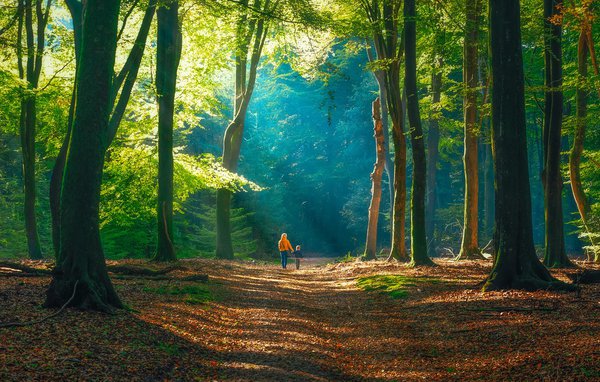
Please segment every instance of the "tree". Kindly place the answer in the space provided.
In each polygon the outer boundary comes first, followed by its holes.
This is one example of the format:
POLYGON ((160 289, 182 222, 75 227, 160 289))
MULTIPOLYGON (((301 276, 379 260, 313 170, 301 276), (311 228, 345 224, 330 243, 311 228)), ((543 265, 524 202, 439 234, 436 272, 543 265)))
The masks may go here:
POLYGON ((108 130, 111 90, 117 38, 117 26, 120 0, 87 0, 82 33, 81 58, 77 75, 75 116, 70 139, 63 180, 60 209, 61 216, 60 251, 52 281, 47 291, 46 306, 51 307, 61 306, 74 294, 71 305, 83 308, 108 312, 123 306, 109 278, 100 239, 99 224, 99 212, 100 190, 106 145, 106 134, 108 130))
MULTIPOLYGON (((582 9, 583 11, 580 17, 580 31, 578 40, 577 55, 577 73, 579 77, 577 82, 576 97, 576 117, 575 132, 572 146, 569 157, 569 173, 572 191, 581 219, 593 247, 595 247, 588 224, 588 217, 591 211, 583 186, 581 176, 581 161, 584 148, 584 144, 587 124, 588 104, 588 92, 586 84, 588 75, 588 57, 593 54, 592 60, 596 72, 597 67, 592 36, 592 25, 593 17, 590 11, 591 4, 591 0, 584 0, 582 9)), ((596 249, 594 261, 600 263, 600 254, 596 249)))
POLYGON ((520 7, 519 0, 490 0, 490 51, 493 83, 492 98, 492 139, 495 156, 494 164, 496 189, 495 216, 495 259, 493 268, 484 285, 483 290, 523 289, 528 290, 549 289, 570 289, 574 288, 555 279, 537 258, 533 242, 530 188, 527 152, 524 89, 524 80, 520 24, 520 7))
POLYGON ((370 260, 376 258, 377 233, 377 229, 379 217, 379 210, 381 199, 382 189, 381 185, 382 177, 385 165, 385 143, 383 129, 380 99, 378 98, 372 103, 372 109, 376 155, 376 160, 371 177, 372 182, 371 195, 371 200, 369 208, 369 214, 364 258, 370 260))
POLYGON ((428 250, 429 256, 435 255, 435 249, 436 245, 435 238, 435 215, 437 200, 437 193, 436 189, 437 177, 437 166, 439 155, 440 130, 439 125, 440 111, 436 109, 440 106, 442 82, 441 58, 432 71, 431 78, 431 84, 432 110, 429 122, 429 128, 427 136, 427 193, 426 216, 426 234, 428 241, 428 250))
POLYGON ((394 156, 394 187, 395 193, 393 206, 392 243, 390 257, 399 260, 408 260, 405 245, 405 214, 406 192, 406 144, 403 125, 402 94, 400 87, 400 60, 403 55, 403 44, 398 42, 398 19, 401 1, 391 0, 384 0, 380 2, 376 0, 361 0, 361 5, 372 27, 372 33, 377 59, 376 66, 385 73, 386 102, 392 122, 392 138, 395 151, 394 156))
POLYGON ((179 2, 176 0, 167 5, 161 5, 156 13, 158 22, 156 87, 157 93, 159 114, 158 125, 158 148, 159 160, 158 183, 158 208, 157 212, 158 224, 158 239, 157 250, 154 260, 159 261, 175 261, 176 257, 173 240, 173 123, 175 104, 175 96, 178 65, 181 53, 181 34, 179 29, 178 14, 179 2))
POLYGON ((562 202, 562 191, 563 185, 560 166, 561 150, 561 138, 563 111, 562 72, 562 50, 561 43, 562 25, 555 18, 562 4, 562 0, 544 0, 544 22, 545 92, 543 139, 544 157, 542 178, 545 200, 544 206, 546 231, 545 238, 545 250, 544 265, 551 267, 564 267, 573 265, 568 258, 565 250, 562 202))
MULTIPOLYGON (((111 115, 106 133, 107 147, 111 144, 116 135, 119 126, 124 116, 139 71, 149 32, 156 9, 157 0, 149 0, 136 38, 125 63, 120 71, 114 74, 114 80, 112 84, 111 98, 111 115)), ((76 104, 76 84, 74 84, 69 112, 67 131, 56 159, 52 173, 49 194, 52 219, 52 234, 55 256, 59 257, 60 229, 61 225, 60 216, 60 194, 69 141, 71 133, 76 104)), ((83 3, 79 0, 65 0, 73 23, 74 44, 76 68, 76 73, 79 66, 83 25, 83 3)), ((119 36, 125 28, 125 21, 119 33, 119 36)), ((138 2, 135 2, 130 10, 133 11, 138 2)))
POLYGON ((482 5, 480 0, 467 0, 466 5, 466 22, 463 54, 464 118, 464 153, 463 158, 465 182, 464 215, 464 221, 461 248, 457 259, 483 258, 480 251, 478 240, 478 208, 479 204, 478 145, 480 132, 477 115, 478 102, 477 97, 479 82, 478 68, 479 23, 482 5))
MULTIPOLYGON (((223 165, 225 169, 235 172, 238 165, 247 111, 255 85, 258 66, 268 31, 269 23, 265 15, 273 14, 278 3, 271 4, 271 0, 254 0, 251 5, 249 0, 241 0, 236 23, 235 80, 235 96, 233 112, 234 118, 226 128, 223 141, 223 165)), ((231 234, 231 226, 230 217, 232 192, 225 188, 217 190, 217 234, 216 257, 224 259, 232 259, 234 255, 231 234)))
POLYGON ((415 0, 405 0, 404 7, 405 61, 405 80, 407 111, 411 137, 413 164, 413 169, 411 195, 411 265, 414 266, 434 264, 428 256, 427 247, 425 212, 426 184, 426 160, 424 136, 420 114, 417 85, 416 60, 416 9, 415 0))
POLYGON ((36 179, 35 175, 36 155, 36 147, 37 111, 36 94, 42 69, 45 44, 45 34, 51 7, 51 0, 46 0, 45 7, 42 0, 18 0, 18 20, 17 53, 19 77, 27 82, 27 88, 23 93, 21 101, 20 128, 21 146, 23 161, 23 180, 25 199, 24 207, 25 225, 29 256, 33 259, 41 259, 42 255, 37 227, 36 208, 36 179), (26 65, 23 65, 23 26, 25 30, 26 65))

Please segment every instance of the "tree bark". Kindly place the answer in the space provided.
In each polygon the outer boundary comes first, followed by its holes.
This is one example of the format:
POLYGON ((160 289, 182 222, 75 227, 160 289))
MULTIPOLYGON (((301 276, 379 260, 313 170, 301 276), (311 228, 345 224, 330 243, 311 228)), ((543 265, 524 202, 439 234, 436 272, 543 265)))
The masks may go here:
POLYGON ((436 188, 437 180, 437 166, 439 155, 439 143, 440 139, 439 120, 439 110, 436 109, 440 106, 442 79, 441 68, 436 68, 432 74, 431 80, 432 106, 433 111, 429 121, 429 129, 427 137, 427 193, 426 216, 426 231, 428 243, 428 253, 430 257, 436 256, 435 225, 435 215, 437 204, 437 192, 436 188))
POLYGON ((60 210, 61 214, 60 251, 52 281, 47 291, 46 306, 51 307, 62 306, 72 295, 77 282, 76 293, 70 304, 81 308, 110 312, 123 306, 108 276, 100 238, 99 225, 99 213, 100 191, 106 146, 105 142, 109 116, 111 86, 115 56, 118 17, 120 0, 87 0, 82 40, 81 60, 77 78, 77 105, 64 173, 60 210))
POLYGON ((156 83, 158 106, 158 192, 157 215, 157 252, 152 260, 159 261, 177 261, 173 240, 173 131, 177 72, 181 50, 181 36, 179 28, 178 15, 179 4, 177 0, 166 4, 162 4, 157 11, 157 60, 156 83))
POLYGON ((380 99, 378 98, 372 103, 372 112, 374 128, 374 134, 376 153, 376 159, 371 177, 372 184, 371 193, 371 199, 368 216, 368 223, 365 250, 363 257, 367 260, 371 260, 376 259, 377 231, 382 190, 382 177, 385 165, 385 147, 386 143, 383 134, 383 130, 380 99))
POLYGON ((483 257, 479 248, 478 237, 479 230, 478 223, 479 190, 478 161, 478 144, 480 132, 477 116, 477 108, 478 102, 477 97, 479 81, 478 69, 478 54, 479 24, 481 9, 481 0, 467 0, 466 5, 466 22, 463 57, 464 115, 464 153, 463 158, 465 182, 465 188, 463 229, 461 247, 457 260, 474 259, 482 259, 483 257))
MULTIPOLYGON (((115 80, 112 86, 111 105, 111 115, 107 132, 107 148, 112 143, 124 114, 138 74, 147 39, 156 8, 157 0, 150 0, 133 46, 121 71, 115 75, 115 80)), ((52 224, 52 236, 55 255, 58 258, 59 248, 60 226, 60 193, 69 140, 75 111, 76 94, 74 85, 70 106, 67 131, 54 165, 50 183, 50 204, 52 224)), ((65 0, 72 18, 75 47, 76 74, 79 66, 83 24, 83 6, 80 0, 65 0)))
POLYGON ((424 136, 419 108, 416 68, 416 9, 415 0, 405 0, 404 8, 405 58, 405 79, 407 110, 412 149, 413 165, 411 196, 411 266, 435 265, 428 256, 425 223, 426 173, 426 160, 424 136))
POLYGON ((33 0, 19 0, 18 7, 18 18, 17 55, 20 78, 27 81, 27 90, 21 97, 20 131, 23 166, 24 208, 25 226, 29 256, 33 259, 42 259, 42 254, 37 227, 36 208, 36 179, 35 175, 36 157, 36 152, 35 148, 37 128, 37 105, 35 91, 38 85, 42 67, 45 44, 45 32, 48 21, 51 0, 47 0, 43 9, 42 0, 35 1, 35 6, 33 0), (25 30, 26 62, 25 69, 23 65, 22 42, 23 38, 23 26, 25 30))
MULTIPOLYGON (((591 26, 585 14, 582 22, 580 34, 578 42, 578 77, 576 95, 576 121, 574 138, 569 157, 569 172, 572 192, 585 230, 589 235, 590 231, 588 224, 588 216, 590 209, 582 183, 580 170, 581 160, 583 152, 587 125, 587 115, 588 93, 586 86, 588 71, 588 64, 587 60, 590 53, 588 45, 588 38, 591 26)), ((588 235, 588 239, 594 249, 594 262, 600 262, 600 251, 595 249, 596 245, 594 239, 588 235)))
POLYGON ((544 167, 542 171, 542 178, 545 200, 545 251, 544 264, 549 267, 558 268, 574 266, 566 255, 565 246, 562 201, 562 192, 563 184, 560 167, 561 149, 561 136, 563 112, 562 73, 562 53, 561 42, 562 26, 554 22, 550 19, 561 11, 557 8, 562 6, 562 0, 544 0, 545 80, 545 96, 543 142, 544 152, 544 167))
POLYGON ((490 48, 493 84, 492 101, 492 139, 495 158, 496 207, 495 254, 494 266, 483 287, 484 291, 493 290, 518 289, 532 290, 545 289, 571 289, 575 287, 563 283, 553 278, 537 257, 534 249, 526 133, 523 65, 520 26, 520 11, 519 0, 490 0, 490 48))
MULTIPOLYGON (((240 4, 242 8, 237 24, 236 40, 238 44, 235 60, 236 64, 234 114, 233 119, 225 131, 223 142, 223 165, 225 169, 236 172, 240 155, 246 115, 255 85, 258 66, 268 29, 268 24, 264 17, 248 14, 249 0, 243 0, 240 4)), ((217 194, 217 200, 216 213, 217 217, 216 234, 216 257, 222 259, 233 259, 234 255, 231 231, 230 214, 232 193, 229 189, 218 189, 217 194)), ((256 0, 251 7, 262 10, 267 13, 275 11, 268 0, 264 1, 256 0)))
POLYGON ((404 261, 408 260, 405 244, 405 215, 406 193, 406 144, 403 125, 402 94, 400 88, 400 60, 403 55, 403 44, 398 42, 398 18, 401 2, 389 0, 377 1, 364 1, 362 5, 373 28, 373 39, 378 61, 382 61, 386 94, 386 103, 392 122, 392 141, 395 149, 394 160, 394 196, 392 217, 392 241, 389 259, 394 259, 404 261))

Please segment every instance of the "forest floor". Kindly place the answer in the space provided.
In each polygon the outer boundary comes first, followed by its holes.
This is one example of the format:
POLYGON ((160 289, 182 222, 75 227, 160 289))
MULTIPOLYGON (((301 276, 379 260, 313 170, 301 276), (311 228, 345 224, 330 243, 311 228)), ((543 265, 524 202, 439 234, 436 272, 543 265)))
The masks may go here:
MULTIPOLYGON (((209 260, 179 261, 187 269, 173 272, 177 276, 200 272, 210 275, 209 283, 174 280, 113 279, 118 292, 131 309, 111 315, 67 309, 61 315, 34 326, 0 329, 0 381, 106 381, 458 381, 475 380, 498 381, 600 381, 600 285, 583 285, 580 295, 548 292, 495 292, 482 294, 479 284, 490 270, 491 261, 456 262, 439 260, 436 268, 409 269, 402 265, 382 262, 326 264, 322 261, 306 260, 301 270, 283 270, 273 265, 209 260), (357 280, 378 280, 370 275, 399 275, 405 283, 398 294, 361 290, 357 280)), ((0 277, 0 322, 31 320, 49 314, 41 305, 50 278, 45 277, 0 277)), ((564 271, 554 271, 555 276, 566 280, 564 271)))

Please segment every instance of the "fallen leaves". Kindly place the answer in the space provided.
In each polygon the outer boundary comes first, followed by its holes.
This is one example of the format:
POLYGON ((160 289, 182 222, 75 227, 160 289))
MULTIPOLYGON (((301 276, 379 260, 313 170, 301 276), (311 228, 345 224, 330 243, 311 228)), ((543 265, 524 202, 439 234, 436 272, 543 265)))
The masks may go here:
MULTIPOLYGON (((135 278, 113 280, 119 293, 133 312, 120 311, 114 316, 68 309, 59 316, 36 326, 0 330, 0 381, 42 380, 62 380, 201 381, 224 380, 254 381, 293 380, 303 381, 484 380, 600 380, 600 286, 585 285, 579 298, 575 294, 511 291, 482 294, 476 285, 489 271, 490 263, 486 261, 458 263, 442 261, 436 269, 409 269, 400 264, 378 262, 304 266, 300 271, 280 270, 274 266, 205 260, 181 261, 182 269, 173 270, 175 277, 165 280, 135 278), (406 280, 406 298, 395 300, 384 294, 360 290, 355 282, 359 279, 377 275, 399 275, 406 280), (206 284, 184 280, 189 274, 208 274, 210 282, 206 284), (432 278, 441 282, 411 282, 420 278, 432 278)), ((0 277, 0 322, 37 319, 49 313, 40 307, 49 279, 44 277, 0 277)), ((129 261, 113 265, 141 266, 139 262, 129 261)), ((566 275, 561 271, 552 271, 562 279, 566 275)))

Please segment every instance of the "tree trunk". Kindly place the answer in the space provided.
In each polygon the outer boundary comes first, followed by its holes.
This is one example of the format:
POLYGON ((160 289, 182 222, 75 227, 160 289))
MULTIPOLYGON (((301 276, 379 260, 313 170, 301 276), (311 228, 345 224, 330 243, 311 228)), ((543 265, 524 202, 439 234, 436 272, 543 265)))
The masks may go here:
POLYGON ((106 146, 105 141, 109 117, 111 84, 115 59, 117 28, 120 0, 87 0, 83 33, 81 60, 77 78, 77 105, 64 173, 60 210, 61 214, 60 251, 52 281, 48 289, 45 305, 51 307, 61 306, 76 292, 70 305, 82 308, 110 312, 123 306, 108 276, 100 238, 99 225, 99 211, 100 191, 106 146))
POLYGON ((429 121, 429 129, 427 137, 427 191, 426 220, 426 231, 428 242, 428 255, 433 258, 436 254, 435 227, 435 217, 437 198, 437 192, 436 188, 437 178, 437 166, 439 155, 439 148, 440 134, 439 125, 440 111, 438 110, 440 103, 441 95, 442 77, 441 68, 436 68, 431 77, 432 107, 433 111, 429 121))
POLYGON ((411 266, 434 265, 427 253, 427 241, 425 223, 426 173, 426 159, 424 137, 419 108, 416 68, 416 11, 415 0, 405 0, 404 8, 405 38, 405 79, 407 110, 412 149, 413 167, 411 198, 411 266))
POLYGON ((545 200, 545 251, 544 264, 549 267, 569 267, 573 265, 566 255, 565 246, 562 201, 562 191, 563 185, 560 166, 561 150, 561 135, 563 110, 562 73, 562 54, 561 41, 562 27, 551 21, 552 17, 561 11, 556 7, 562 6, 562 0, 544 0, 545 80, 545 97, 543 138, 544 156, 544 167, 542 171, 542 178, 545 200))
POLYGON ((533 290, 553 288, 558 289, 572 289, 573 287, 554 279, 536 256, 533 241, 533 237, 526 132, 523 65, 520 26, 520 11, 519 0, 490 0, 490 48, 493 84, 492 101, 492 139, 495 157, 496 210, 495 219, 496 224, 495 237, 496 246, 494 266, 484 285, 484 290, 524 289, 533 290))
POLYGON ((576 123, 573 143, 569 157, 569 171, 571 187, 572 191, 582 223, 588 235, 588 239, 594 249, 594 262, 600 262, 600 251, 596 250, 595 240, 589 234, 591 233, 588 224, 588 216, 590 209, 582 183, 580 169, 582 154, 583 154, 587 123, 587 113, 588 93, 586 86, 588 71, 588 66, 587 59, 590 51, 588 47, 588 33, 589 25, 586 20, 583 20, 580 34, 578 42, 578 76, 576 96, 576 123))
MULTIPOLYGON (((225 169, 236 172, 240 155, 246 115, 255 85, 258 66, 267 34, 268 26, 262 16, 256 19, 254 14, 248 21, 248 0, 243 0, 239 3, 243 8, 237 22, 236 40, 238 41, 238 48, 236 54, 236 64, 234 114, 233 120, 226 128, 223 141, 223 165, 225 169), (248 52, 251 52, 249 62, 250 64, 248 68, 248 52)), ((231 231, 230 214, 232 194, 230 190, 220 188, 217 192, 217 199, 216 214, 217 218, 216 233, 216 257, 223 259, 234 259, 231 231)), ((267 13, 274 11, 270 6, 270 0, 264 2, 256 1, 253 6, 262 10, 267 13)))
POLYGON ((372 110, 374 129, 374 133, 376 153, 376 160, 373 171, 371 175, 372 186, 371 191, 371 199, 368 216, 368 224, 364 257, 367 260, 376 259, 377 231, 382 190, 381 182, 385 164, 385 147, 386 143, 383 136, 383 128, 382 121, 380 99, 378 98, 372 103, 372 110))
POLYGON ((34 5, 32 0, 20 0, 18 4, 19 26, 17 40, 17 55, 20 78, 27 81, 27 93, 21 97, 20 131, 23 162, 24 208, 25 226, 29 256, 33 259, 42 259, 42 254, 37 228, 36 209, 36 181, 35 177, 36 157, 35 142, 36 144, 37 107, 35 91, 38 86, 42 66, 45 43, 45 33, 51 0, 46 0, 46 10, 43 9, 41 0, 36 1, 34 5), (27 52, 26 67, 23 67, 23 54, 22 49, 23 25, 25 29, 25 44, 27 52), (37 37, 34 33, 34 26, 36 30, 37 37))
MULTIPOLYGON (((115 136, 127 106, 139 69, 145 48, 147 39, 156 7, 156 0, 150 0, 133 46, 121 71, 115 75, 115 80, 112 85, 111 100, 111 114, 106 142, 108 148, 115 136)), ((76 94, 74 85, 68 121, 67 132, 62 144, 53 169, 50 184, 50 205, 52 220, 52 237, 55 254, 58 258, 60 231, 60 191, 70 136, 75 110, 76 94)), ((65 0, 72 18, 75 47, 76 74, 79 66, 83 24, 83 6, 79 0, 65 0)))
POLYGON ((174 104, 176 88, 177 72, 181 50, 180 45, 181 40, 178 21, 178 1, 174 0, 169 4, 162 4, 157 11, 157 59, 156 82, 158 105, 158 190, 157 223, 158 232, 157 251, 153 261, 177 261, 173 241, 173 132, 174 104))
POLYGON ((479 24, 481 9, 481 0, 466 0, 466 22, 463 57, 464 115, 464 153, 463 158, 465 182, 464 213, 461 248, 457 260, 474 259, 482 259, 483 257, 479 248, 478 237, 479 177, 478 172, 478 144, 480 132, 480 128, 478 124, 477 111, 478 102, 477 97, 479 82, 478 54, 479 24))

